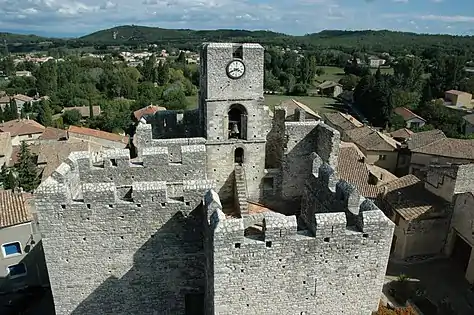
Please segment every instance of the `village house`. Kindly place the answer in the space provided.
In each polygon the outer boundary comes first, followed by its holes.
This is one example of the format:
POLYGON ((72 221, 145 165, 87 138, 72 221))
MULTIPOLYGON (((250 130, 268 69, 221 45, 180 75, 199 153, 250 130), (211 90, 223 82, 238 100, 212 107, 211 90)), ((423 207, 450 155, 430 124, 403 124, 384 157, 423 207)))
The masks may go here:
POLYGON ((397 141, 403 143, 411 137, 414 133, 414 132, 406 128, 401 128, 390 133, 390 136, 396 140, 397 141))
POLYGON ((353 185, 359 191, 361 195, 368 199, 375 200, 382 191, 382 186, 387 183, 397 179, 398 178, 386 170, 377 166, 366 163, 364 155, 354 143, 341 142, 338 158, 338 164, 336 170, 338 177, 353 185))
POLYGON ((373 56, 372 56, 368 58, 369 62, 369 66, 372 68, 378 68, 386 63, 386 60, 384 59, 373 56))
MULTIPOLYGON (((90 107, 88 106, 79 106, 77 107, 66 107, 62 110, 62 114, 63 113, 67 111, 75 110, 79 112, 81 114, 81 118, 84 119, 86 119, 90 117, 90 107)), ((101 114, 101 110, 100 106, 92 106, 92 115, 95 117, 100 115, 101 114)))
POLYGON ((396 224, 395 232, 393 237, 391 254, 393 258, 400 259, 405 259, 412 256, 429 255, 440 255, 443 251, 447 234, 448 233, 451 210, 450 202, 434 194, 425 188, 426 184, 415 176, 410 174, 397 179, 387 184, 382 187, 383 191, 376 202, 384 213, 396 224))
POLYGON ((123 149, 128 147, 129 140, 129 136, 123 136, 118 134, 82 127, 70 126, 67 131, 67 137, 69 140, 74 139, 79 140, 83 140, 106 147, 111 148, 123 149))
POLYGON ((12 149, 11 136, 9 132, 0 132, 0 169, 4 164, 8 163, 8 159, 9 160, 12 153, 12 149))
POLYGON ((15 101, 17 107, 17 111, 19 115, 20 115, 24 105, 27 103, 32 103, 36 101, 34 98, 21 94, 17 94, 13 96, 4 95, 6 96, 0 97, 0 107, 1 107, 3 111, 7 105, 13 100, 15 101))
POLYGON ((332 113, 324 113, 324 122, 333 128, 339 131, 342 141, 349 142, 351 141, 347 136, 346 132, 355 128, 359 128, 364 126, 364 124, 360 122, 355 118, 351 115, 339 112, 332 113))
POLYGON ((297 109, 302 110, 305 112, 305 116, 306 120, 320 120, 321 116, 306 105, 294 99, 290 99, 282 102, 278 105, 286 110, 286 119, 289 120, 293 120, 295 115, 295 112, 297 109))
POLYGON ((332 81, 324 81, 324 82, 318 85, 317 88, 319 92, 319 94, 329 97, 337 97, 343 92, 342 85, 336 82, 332 81))
POLYGON ((409 129, 415 128, 419 128, 425 125, 427 121, 407 108, 403 107, 399 107, 394 109, 394 112, 398 115, 402 117, 405 122, 405 127, 409 129))
POLYGON ((452 105, 458 107, 472 108, 473 106, 471 102, 472 100, 472 94, 462 91, 454 90, 450 90, 445 92, 445 101, 449 104, 447 105, 452 105))
POLYGON ((433 142, 427 145, 416 148, 411 150, 410 168, 409 173, 415 175, 421 179, 425 178, 427 169, 431 165, 440 165, 457 164, 474 163, 474 140, 445 138, 433 142))
POLYGON ((33 120, 27 119, 18 119, 5 122, 0 124, 0 132, 6 132, 10 133, 12 146, 19 146, 23 141, 28 142, 38 139, 41 135, 45 129, 45 127, 33 120))
POLYGON ((32 75, 33 74, 29 71, 16 71, 15 74, 16 77, 31 77, 32 75))
MULTIPOLYGON (((411 173, 410 167, 411 163, 412 151, 415 150, 439 140, 447 138, 441 130, 435 129, 433 130, 425 131, 423 132, 413 133, 407 138, 401 142, 402 144, 399 150, 397 165, 397 169, 394 173, 398 176, 403 176, 411 173)), ((412 169, 416 170, 416 166, 412 169)), ((416 174, 419 171, 415 171, 416 174)))
POLYGON ((347 137, 350 141, 356 144, 365 156, 368 164, 376 165, 393 173, 396 170, 398 157, 398 149, 401 144, 392 138, 378 131, 366 126, 357 128, 346 131, 347 137))
POLYGON ((166 107, 159 106, 153 105, 149 105, 147 106, 142 108, 135 111, 134 112, 133 114, 136 120, 136 121, 140 121, 141 118, 145 118, 145 120, 147 116, 151 116, 155 114, 157 112, 166 110, 166 107))
POLYGON ((39 230, 34 207, 34 203, 30 194, 15 192, 8 190, 0 190, 0 244, 1 248, 0 261, 0 269, 3 274, 0 277, 0 295, 28 287, 36 287, 49 286, 49 280, 44 257, 41 240, 41 234, 39 230))

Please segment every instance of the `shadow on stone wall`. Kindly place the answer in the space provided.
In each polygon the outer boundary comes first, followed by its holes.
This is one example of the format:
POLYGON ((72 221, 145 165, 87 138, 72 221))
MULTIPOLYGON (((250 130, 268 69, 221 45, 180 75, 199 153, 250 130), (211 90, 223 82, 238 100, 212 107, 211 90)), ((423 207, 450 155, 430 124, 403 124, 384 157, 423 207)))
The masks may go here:
POLYGON ((260 186, 260 200, 259 202, 280 213, 287 215, 300 215, 301 200, 306 182, 312 174, 312 167, 313 161, 311 157, 312 153, 316 151, 318 138, 316 127, 294 145, 291 150, 287 151, 285 149, 288 144, 288 140, 285 134, 279 132, 277 127, 271 141, 281 144, 274 147, 278 150, 278 156, 273 152, 274 156, 273 158, 276 163, 271 163, 279 168, 279 176, 274 177, 273 182, 275 187, 273 191, 269 189, 265 183, 266 179, 262 179, 260 186))
POLYGON ((202 207, 198 207, 189 214, 178 212, 150 237, 134 255, 134 265, 126 274, 119 278, 111 276, 89 295, 83 301, 71 314, 75 315, 94 314, 155 314, 159 315, 176 314, 186 314, 199 315, 204 314, 204 261, 202 227, 203 222, 202 207))
POLYGON ((27 276, 13 279, 6 277, 0 277, 0 315, 54 315, 54 306, 50 288, 49 287, 49 282, 42 245, 41 239, 37 244, 30 249, 30 245, 27 245, 23 250, 29 253, 18 263, 24 263, 27 268, 27 276))

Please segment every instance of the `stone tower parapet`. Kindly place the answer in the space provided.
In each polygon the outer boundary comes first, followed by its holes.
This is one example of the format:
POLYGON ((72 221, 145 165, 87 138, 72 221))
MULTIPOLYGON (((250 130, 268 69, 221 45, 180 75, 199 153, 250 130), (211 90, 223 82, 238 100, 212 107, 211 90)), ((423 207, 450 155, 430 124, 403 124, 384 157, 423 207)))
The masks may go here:
POLYGON ((229 218, 223 214, 217 194, 212 191, 207 192, 204 204, 208 219, 208 238, 205 245, 207 258, 208 277, 207 300, 213 302, 207 305, 210 314, 325 314, 342 314, 369 315, 377 309, 387 264, 394 225, 372 202, 364 199, 348 183, 334 179, 329 165, 325 163, 318 168, 313 180, 308 181, 305 203, 307 208, 302 216, 307 226, 298 226, 296 217, 270 212, 251 214, 242 218, 229 218), (324 199, 331 195, 330 201, 323 208, 320 201, 313 207, 314 199, 318 198, 317 192, 327 192, 319 198, 324 199))

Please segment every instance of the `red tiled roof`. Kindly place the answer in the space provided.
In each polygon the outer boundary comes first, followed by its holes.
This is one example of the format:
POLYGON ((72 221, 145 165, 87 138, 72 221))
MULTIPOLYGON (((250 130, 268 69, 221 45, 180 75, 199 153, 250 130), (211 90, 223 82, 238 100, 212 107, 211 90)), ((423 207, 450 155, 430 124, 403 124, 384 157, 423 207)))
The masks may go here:
POLYGON ((406 139, 410 137, 414 132, 406 128, 401 128, 403 129, 399 129, 392 132, 389 134, 394 138, 401 138, 406 139))
POLYGON ((410 120, 416 118, 424 121, 426 120, 417 115, 410 110, 404 107, 399 107, 394 109, 394 112, 402 117, 405 121, 410 120))
POLYGON ((148 115, 152 115, 157 112, 159 111, 166 110, 166 108, 161 106, 149 105, 134 112, 134 117, 138 120, 139 120, 144 116, 148 115))
POLYGON ((10 132, 11 136, 13 137, 21 135, 35 134, 42 133, 45 129, 45 127, 33 120, 23 119, 18 120, 13 120, 5 122, 0 124, 0 131, 5 132, 10 132))
POLYGON ((27 206, 26 201, 22 193, 17 193, 10 190, 0 190, 0 228, 4 228, 10 226, 30 222, 32 218, 29 210, 27 206))
POLYGON ((128 136, 123 136, 113 133, 106 132, 104 131, 91 129, 89 128, 74 126, 70 126, 68 130, 68 134, 69 134, 73 133, 102 139, 111 141, 120 142, 124 144, 128 144, 129 138, 128 136))
POLYGON ((66 130, 50 127, 46 127, 46 128, 38 139, 43 140, 59 140, 67 138, 67 134, 66 130))

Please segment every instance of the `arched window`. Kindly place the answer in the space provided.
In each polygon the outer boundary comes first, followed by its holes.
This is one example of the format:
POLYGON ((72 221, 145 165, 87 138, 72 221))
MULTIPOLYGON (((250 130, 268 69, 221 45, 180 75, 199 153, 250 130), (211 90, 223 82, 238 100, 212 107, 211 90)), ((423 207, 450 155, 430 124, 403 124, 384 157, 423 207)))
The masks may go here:
POLYGON ((241 164, 244 162, 244 152, 243 148, 236 148, 234 154, 234 163, 241 164))
POLYGON ((234 138, 235 139, 240 139, 247 140, 247 112, 244 106, 238 104, 234 104, 229 108, 228 117, 228 138, 230 139, 234 138))

